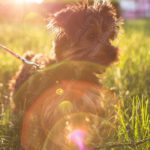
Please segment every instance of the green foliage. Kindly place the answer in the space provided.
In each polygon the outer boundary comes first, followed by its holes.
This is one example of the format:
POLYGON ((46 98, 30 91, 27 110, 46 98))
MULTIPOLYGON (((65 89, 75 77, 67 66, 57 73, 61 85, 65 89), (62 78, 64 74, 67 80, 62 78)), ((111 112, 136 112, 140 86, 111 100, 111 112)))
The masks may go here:
MULTIPOLYGON (((124 29, 125 27, 124 33, 120 34, 119 38, 115 42, 115 44, 120 47, 120 61, 116 64, 109 68, 104 75, 104 84, 109 87, 115 90, 122 104, 122 108, 118 108, 118 125, 113 142, 131 142, 134 140, 139 140, 150 136, 150 80, 150 37, 149 39, 150 32, 149 28, 150 24, 150 21, 146 20, 139 20, 133 21, 125 22, 124 29)), ((14 50, 16 52, 22 55, 25 51, 31 50, 35 52, 43 52, 48 54, 51 46, 51 39, 53 39, 53 34, 49 34, 46 29, 44 25, 15 24, 9 24, 5 23, 0 25, 0 38, 1 44, 3 44, 14 50)), ((0 149, 5 149, 16 150, 20 149, 19 146, 19 134, 16 133, 16 127, 11 120, 14 116, 10 115, 11 113, 8 98, 8 82, 17 69, 21 63, 10 55, 5 53, 4 51, 0 49, 0 149)), ((128 150, 132 149, 141 150, 150 150, 150 144, 147 142, 136 148, 124 147, 126 148, 118 148, 120 150, 128 150)), ((118 150, 115 147, 113 150, 118 150)))
MULTIPOLYGON (((150 47, 149 43, 150 41, 149 36, 150 32, 148 29, 150 22, 146 20, 137 20, 135 21, 126 22, 124 26, 125 30, 123 34, 121 34, 115 44, 120 47, 120 60, 118 64, 114 64, 111 68, 109 68, 105 74, 105 78, 104 83, 115 91, 122 100, 123 107, 118 111, 119 115, 119 126, 116 134, 119 142, 131 142, 143 139, 150 136, 150 85, 150 77, 149 79, 150 73, 150 47)), ((149 150, 150 144, 147 142, 136 148, 138 150, 149 150)), ((125 150, 131 149, 133 148, 125 147, 125 150)))
POLYGON ((38 23, 39 24, 44 22, 43 16, 40 14, 36 12, 31 12, 27 13, 24 17, 24 22, 32 23, 33 25, 33 23, 36 24, 38 23))
POLYGON ((124 100, 127 96, 146 96, 150 97, 150 77, 149 79, 150 73, 150 44, 149 46, 150 40, 149 36, 150 32, 148 28, 150 24, 150 22, 145 20, 146 21, 131 21, 126 23, 125 26, 125 32, 121 35, 120 36, 118 41, 116 41, 116 45, 118 45, 120 49, 120 55, 121 53, 120 59, 118 64, 113 66, 107 70, 106 75, 107 76, 105 82, 109 87, 111 87, 118 92, 121 97, 122 95, 124 100))
MULTIPOLYGON (((124 105, 121 109, 119 107, 118 112, 118 117, 119 123, 117 131, 117 137, 119 142, 135 142, 146 138, 150 136, 150 116, 148 111, 149 103, 148 99, 143 99, 145 98, 140 99, 137 97, 136 97, 132 99, 128 99, 126 103, 128 103, 128 107, 124 105)), ((137 149, 142 150, 149 150, 150 146, 149 142, 145 142, 137 147, 137 149)), ((128 148, 126 146, 125 150, 128 148)))

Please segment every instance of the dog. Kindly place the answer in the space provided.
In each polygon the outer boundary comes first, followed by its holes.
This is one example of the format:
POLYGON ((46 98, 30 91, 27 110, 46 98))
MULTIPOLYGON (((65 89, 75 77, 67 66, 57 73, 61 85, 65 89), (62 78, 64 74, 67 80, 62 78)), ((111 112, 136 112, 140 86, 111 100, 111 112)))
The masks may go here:
MULTIPOLYGON (((91 129, 89 126, 94 122, 96 126, 92 125, 92 127, 99 128, 101 136, 95 133, 98 142, 103 143, 106 139, 106 134, 110 128, 110 134, 111 132, 110 124, 108 129, 104 129, 107 125, 101 125, 96 116, 99 115, 103 118, 101 121, 102 122, 104 118, 111 118, 114 114, 114 107, 117 103, 116 97, 110 91, 103 88, 92 80, 87 79, 88 82, 80 80, 71 81, 66 78, 49 88, 34 100, 23 114, 23 118, 21 122, 21 145, 26 150, 40 150, 44 149, 57 150, 79 149, 86 150, 90 150, 95 149, 87 145, 84 137, 87 137, 91 129), (70 122, 74 122, 74 126, 70 122), (91 115, 93 113, 95 117, 91 115)), ((116 38, 120 27, 120 19, 117 18, 115 10, 111 4, 107 2, 103 2, 95 5, 86 5, 78 4, 70 5, 50 16, 50 21, 47 28, 55 30, 56 36, 54 42, 54 46, 51 52, 50 56, 44 56, 43 54, 35 55, 31 53, 26 53, 25 58, 27 59, 47 67, 49 65, 54 65, 64 61, 90 62, 106 67, 110 66, 114 62, 118 60, 119 49, 110 42, 116 38)), ((24 83, 37 71, 34 67, 27 65, 23 65, 18 72, 13 78, 10 84, 12 95, 15 95, 23 84, 27 87, 31 88, 24 83)), ((72 65, 72 68, 78 69, 81 66, 72 65)), ((15 103, 16 107, 15 109, 19 110, 17 104, 15 103)), ((24 103, 20 97, 20 103, 24 103)), ((94 77, 91 78, 95 80, 94 77)), ((84 79, 84 75, 82 79, 84 79)))

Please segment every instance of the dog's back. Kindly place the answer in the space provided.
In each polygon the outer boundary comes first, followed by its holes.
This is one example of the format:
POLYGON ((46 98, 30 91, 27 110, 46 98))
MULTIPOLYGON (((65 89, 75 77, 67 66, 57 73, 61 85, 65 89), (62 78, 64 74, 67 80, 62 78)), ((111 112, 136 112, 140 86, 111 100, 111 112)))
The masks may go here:
MULTIPOLYGON (((85 7, 80 5, 70 6, 54 15, 51 19, 50 25, 55 26, 58 30, 55 42, 54 52, 56 57, 54 61, 58 63, 51 66, 50 69, 45 69, 45 71, 38 72, 32 68, 28 68, 25 64, 13 80, 12 89, 14 97, 15 111, 22 117, 20 125, 21 129, 21 144, 25 150, 58 150, 79 149, 79 145, 85 150, 90 150, 95 148, 90 148, 88 140, 92 140, 93 135, 96 140, 97 144, 105 142, 113 130, 115 123, 115 106, 117 103, 117 99, 113 93, 100 85, 95 74, 97 74, 97 68, 106 67, 118 59, 118 48, 113 46, 111 42, 115 37, 119 28, 119 19, 117 19, 114 9, 110 4, 105 3, 94 6, 85 7), (64 61, 65 60, 69 60, 62 68, 58 62, 64 61), (67 66, 69 66, 70 72, 68 73, 67 66), (81 139, 79 144, 76 139, 81 139), (72 59, 76 62, 71 63, 72 59), (79 65, 78 61, 82 61, 79 65)), ((48 61, 44 61, 45 68, 52 62, 49 58, 48 61)))

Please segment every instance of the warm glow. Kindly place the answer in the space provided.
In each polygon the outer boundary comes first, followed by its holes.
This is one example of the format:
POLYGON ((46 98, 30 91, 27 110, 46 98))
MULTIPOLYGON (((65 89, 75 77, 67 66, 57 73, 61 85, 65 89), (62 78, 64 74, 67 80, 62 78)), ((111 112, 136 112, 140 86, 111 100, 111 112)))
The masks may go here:
POLYGON ((15 2, 19 4, 26 3, 38 3, 39 4, 43 2, 43 0, 15 0, 15 2))
POLYGON ((89 150, 85 147, 84 143, 86 136, 86 132, 85 131, 80 129, 75 129, 77 130, 73 130, 68 136, 69 140, 71 141, 78 146, 79 150, 89 150))

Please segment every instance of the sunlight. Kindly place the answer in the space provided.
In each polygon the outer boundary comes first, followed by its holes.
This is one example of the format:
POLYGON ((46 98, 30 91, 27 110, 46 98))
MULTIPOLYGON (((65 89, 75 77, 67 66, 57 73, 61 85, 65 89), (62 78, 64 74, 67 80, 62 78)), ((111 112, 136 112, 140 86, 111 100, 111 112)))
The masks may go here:
POLYGON ((15 3, 19 4, 26 3, 38 3, 39 4, 43 2, 43 0, 15 0, 15 3))
POLYGON ((86 132, 82 130, 78 129, 77 129, 73 131, 68 135, 69 140, 70 140, 75 144, 78 146, 79 150, 89 150, 85 147, 84 142, 86 136, 86 132))

